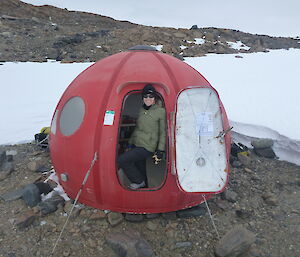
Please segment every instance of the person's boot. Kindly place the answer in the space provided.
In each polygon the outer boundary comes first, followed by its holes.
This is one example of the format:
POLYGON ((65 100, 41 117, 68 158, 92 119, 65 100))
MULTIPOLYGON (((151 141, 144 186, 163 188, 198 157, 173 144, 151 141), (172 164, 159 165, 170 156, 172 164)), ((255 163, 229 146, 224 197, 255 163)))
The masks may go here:
POLYGON ((140 182, 142 183, 131 183, 129 186, 130 189, 134 190, 145 187, 146 183, 145 185, 145 181, 140 182))

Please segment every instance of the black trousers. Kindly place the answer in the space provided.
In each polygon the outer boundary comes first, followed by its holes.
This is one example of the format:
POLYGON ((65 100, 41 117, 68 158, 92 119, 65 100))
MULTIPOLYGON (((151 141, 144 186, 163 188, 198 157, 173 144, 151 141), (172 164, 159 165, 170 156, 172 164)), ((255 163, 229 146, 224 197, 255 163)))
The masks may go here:
POLYGON ((146 187, 148 186, 147 180, 146 167, 146 161, 147 157, 151 156, 153 153, 146 150, 145 148, 141 147, 136 147, 120 155, 117 160, 119 167, 123 169, 126 175, 130 181, 134 183, 138 183, 138 184, 144 181, 145 181, 146 187))

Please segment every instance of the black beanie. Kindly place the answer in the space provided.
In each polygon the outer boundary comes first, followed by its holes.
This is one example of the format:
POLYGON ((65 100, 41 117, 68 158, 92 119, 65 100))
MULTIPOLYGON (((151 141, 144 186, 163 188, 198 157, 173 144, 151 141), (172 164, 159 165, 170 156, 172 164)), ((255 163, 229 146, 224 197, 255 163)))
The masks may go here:
POLYGON ((152 84, 146 84, 143 89, 142 91, 142 95, 151 94, 156 94, 156 91, 152 84))

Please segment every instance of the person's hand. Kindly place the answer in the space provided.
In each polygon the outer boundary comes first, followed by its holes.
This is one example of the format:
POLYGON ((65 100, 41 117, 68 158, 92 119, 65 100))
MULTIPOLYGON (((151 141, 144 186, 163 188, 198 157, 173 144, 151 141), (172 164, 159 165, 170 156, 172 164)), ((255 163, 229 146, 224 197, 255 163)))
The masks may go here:
POLYGON ((163 156, 163 153, 165 152, 158 150, 157 150, 152 157, 154 160, 154 162, 156 165, 160 163, 159 162, 162 160, 163 156))

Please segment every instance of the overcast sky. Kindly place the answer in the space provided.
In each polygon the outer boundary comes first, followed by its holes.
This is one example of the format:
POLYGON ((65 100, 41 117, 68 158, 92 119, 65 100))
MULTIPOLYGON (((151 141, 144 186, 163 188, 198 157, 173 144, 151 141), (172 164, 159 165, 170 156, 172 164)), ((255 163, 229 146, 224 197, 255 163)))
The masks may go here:
POLYGON ((149 1, 135 0, 55 0, 21 0, 35 5, 42 5, 47 4, 52 5, 70 10, 78 10, 96 13, 114 18, 118 20, 126 20, 143 25, 188 28, 195 24, 199 27, 214 27, 235 29, 256 34, 264 34, 276 36, 300 36, 300 17, 299 13, 300 7, 300 0, 250 0, 246 1, 240 0, 196 0, 192 1, 188 0, 153 0, 149 1))

